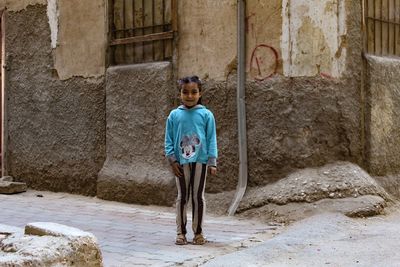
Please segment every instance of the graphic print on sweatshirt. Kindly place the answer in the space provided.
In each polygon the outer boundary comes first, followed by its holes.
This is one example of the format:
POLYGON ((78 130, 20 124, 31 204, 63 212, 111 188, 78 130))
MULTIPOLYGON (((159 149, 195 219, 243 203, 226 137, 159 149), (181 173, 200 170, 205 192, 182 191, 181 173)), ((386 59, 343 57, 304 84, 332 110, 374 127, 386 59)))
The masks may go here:
POLYGON ((190 159, 191 158, 195 155, 196 151, 200 145, 200 140, 196 134, 191 134, 193 135, 184 135, 181 140, 180 145, 182 157, 186 159, 190 159))

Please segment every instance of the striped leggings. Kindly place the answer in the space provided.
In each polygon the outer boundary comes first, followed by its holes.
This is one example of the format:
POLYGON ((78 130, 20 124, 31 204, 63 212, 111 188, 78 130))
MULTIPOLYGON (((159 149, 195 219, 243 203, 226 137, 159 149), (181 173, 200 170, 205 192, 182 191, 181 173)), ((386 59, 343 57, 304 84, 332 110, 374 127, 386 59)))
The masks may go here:
POLYGON ((192 227, 194 234, 202 234, 202 224, 205 212, 206 205, 204 195, 207 172, 207 165, 200 163, 190 163, 182 165, 184 177, 176 177, 176 182, 178 191, 178 195, 176 201, 176 212, 177 234, 185 234, 187 233, 186 229, 187 219, 186 215, 187 205, 189 201, 189 196, 191 196, 192 206, 192 227))

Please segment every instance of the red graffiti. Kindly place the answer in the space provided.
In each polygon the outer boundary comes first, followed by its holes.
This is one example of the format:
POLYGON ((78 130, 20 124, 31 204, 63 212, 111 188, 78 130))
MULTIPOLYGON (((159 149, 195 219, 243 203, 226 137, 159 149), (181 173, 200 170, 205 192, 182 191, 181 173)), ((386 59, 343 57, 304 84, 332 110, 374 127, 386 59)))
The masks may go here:
POLYGON ((269 78, 274 75, 277 71, 279 58, 277 50, 273 47, 269 45, 265 44, 258 44, 254 49, 251 55, 250 64, 250 73, 253 73, 252 70, 255 70, 257 73, 254 78, 255 80, 262 81, 269 78))
POLYGON ((255 13, 251 13, 250 15, 245 18, 245 31, 247 34, 251 33, 251 35, 254 39, 255 37, 254 23, 250 22, 250 21, 254 16, 254 18, 256 17, 255 13), (250 24, 250 28, 249 26, 250 24))
POLYGON ((322 72, 320 72, 320 76, 328 79, 333 79, 333 78, 330 74, 322 72))
MULTIPOLYGON (((248 16, 246 16, 245 21, 245 32, 248 33, 249 31, 249 22, 252 17, 255 16, 255 13, 252 13, 248 16)), ((253 30, 253 23, 251 23, 252 27, 253 30)))

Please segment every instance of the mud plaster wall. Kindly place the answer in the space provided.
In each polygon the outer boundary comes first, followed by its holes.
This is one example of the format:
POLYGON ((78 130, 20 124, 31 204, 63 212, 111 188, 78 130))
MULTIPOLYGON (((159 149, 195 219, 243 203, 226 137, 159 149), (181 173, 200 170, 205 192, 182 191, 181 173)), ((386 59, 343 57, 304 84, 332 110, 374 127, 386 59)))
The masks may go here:
MULTIPOLYGON (((14 137, 10 142, 10 166, 13 175, 25 179, 35 188, 70 191, 92 194, 95 190, 95 176, 100 169, 105 156, 104 146, 105 142, 104 86, 103 79, 91 79, 75 78, 61 81, 54 75, 50 41, 50 34, 45 7, 29 6, 25 11, 10 13, 8 43, 14 46, 9 52, 10 112, 10 135, 14 137), (22 40, 27 30, 31 39, 22 40)), ((249 160, 249 186, 273 182, 297 168, 321 165, 330 161, 341 160, 360 161, 360 108, 359 97, 361 65, 360 24, 360 3, 346 1, 348 35, 346 66, 340 79, 319 76, 291 78, 278 75, 257 83, 252 75, 246 84, 249 160)), ((236 7, 233 1, 201 2, 211 6, 214 10, 202 9, 199 0, 180 10, 187 14, 180 16, 180 31, 179 58, 188 62, 179 62, 180 76, 198 72, 206 80, 204 97, 205 103, 216 115, 220 153, 218 176, 208 178, 207 190, 214 192, 235 189, 238 174, 237 149, 235 52, 236 34, 236 7), (218 27, 207 22, 211 18, 218 21, 218 27), (192 15, 193 11, 202 12, 204 17, 192 15), (219 41, 221 36, 226 37, 226 43, 219 41), (215 44, 231 44, 220 48, 215 44), (194 39, 188 34, 198 34, 194 39)), ((269 40, 278 47, 282 32, 281 3, 275 2, 264 6, 271 7, 271 21, 278 21, 263 38, 255 35, 261 43, 269 40)), ((143 101, 148 100, 146 93, 137 95, 143 101)), ((165 116, 157 113, 156 119, 164 122, 165 116)), ((128 193, 120 198, 130 202, 128 193)), ((156 165, 163 165, 161 156, 156 165)), ((137 82, 141 85, 148 80, 144 79, 137 82)), ((140 143, 142 150, 149 146, 140 143)), ((252 26, 261 31, 259 24, 252 26)), ((176 94, 173 85, 170 92, 176 94)), ((185 7, 187 1, 179 2, 185 7)), ((150 162, 142 162, 142 167, 150 162)), ((251 38, 249 29, 247 39, 251 38)), ((263 69, 265 75, 268 69, 263 69)))
MULTIPOLYGON (((237 33, 237 1, 229 0, 215 1, 211 0, 203 1, 186 1, 179 1, 179 30, 178 75, 183 76, 195 74, 202 78, 209 78, 215 80, 224 80, 236 69, 237 33)), ((280 42, 282 30, 282 0, 276 0, 272 1, 247 1, 246 14, 247 57, 246 70, 250 79, 268 76, 276 69, 281 70, 281 61, 276 59, 272 49, 260 45, 270 45, 280 56, 280 42), (253 60, 251 57, 254 51, 253 60)))
MULTIPOLYGON (((344 70, 340 79, 327 76, 301 77, 291 78, 277 75, 260 82, 248 80, 246 84, 247 126, 249 170, 249 185, 252 186, 274 182, 296 169, 311 166, 318 166, 335 160, 347 160, 361 164, 360 121, 361 106, 360 101, 361 71, 361 46, 360 20, 361 8, 359 3, 354 1, 346 1, 346 23, 348 43, 346 44, 347 54, 344 70)), ((220 152, 218 177, 208 179, 207 190, 213 192, 231 189, 235 189, 238 174, 236 96, 236 77, 234 73, 228 76, 227 82, 210 79, 205 83, 204 103, 214 112, 217 122, 218 143, 220 152)))
MULTIPOLYGON (((185 0, 179 2, 179 16, 178 75, 183 76, 192 74, 196 74, 203 78, 208 78, 216 80, 225 80, 229 74, 236 68, 237 18, 237 10, 236 1, 230 0, 212 1, 214 0, 198 1, 191 1, 185 0)), ((248 48, 247 51, 247 57, 249 60, 253 51, 261 44, 267 44, 272 46, 279 51, 282 23, 281 13, 282 7, 281 1, 247 1, 247 28, 246 26, 248 48)), ((248 61, 246 67, 248 72, 252 72, 253 76, 266 74, 275 68, 275 64, 281 64, 275 60, 269 61, 273 55, 270 50, 263 48, 259 48, 256 52, 262 60, 260 70, 261 74, 258 73, 258 69, 254 70, 256 62, 252 62, 248 61)))
POLYGON ((370 172, 375 175, 381 175, 394 174, 400 172, 400 134, 399 130, 400 120, 400 105, 399 101, 400 97, 400 92, 399 88, 400 80, 400 61, 397 59, 372 56, 367 56, 367 60, 366 101, 367 106, 366 119, 367 148, 366 150, 367 160, 370 172))
POLYGON ((50 24, 54 62, 54 69, 60 79, 68 79, 75 76, 90 77, 100 77, 104 75, 105 71, 105 63, 107 44, 106 6, 104 0, 93 0, 89 1, 73 0, 0 0, 0 10, 5 8, 9 11, 20 11, 25 9, 30 5, 34 5, 38 4, 45 5, 49 4, 48 17, 48 23, 50 24))
POLYGON ((105 71, 105 54, 107 45, 106 30, 106 13, 104 0, 92 0, 88 1, 74 0, 58 0, 57 3, 59 15, 58 27, 58 36, 57 47, 55 50, 55 68, 57 71, 60 79, 67 79, 74 76, 91 77, 99 77, 104 75, 105 71))
POLYGON ((46 4, 47 0, 0 0, 0 9, 2 9, 6 7, 8 11, 19 11, 26 8, 29 5, 42 4, 42 5, 46 4))
POLYGON ((99 175, 97 194, 100 198, 145 204, 151 204, 172 205, 176 197, 175 180, 164 157, 163 148, 165 120, 170 111, 172 99, 171 89, 172 65, 168 62, 155 63, 110 67, 107 72, 107 102, 106 106, 107 122, 107 159, 99 175))
MULTIPOLYGON (((246 68, 248 80, 263 79, 276 72, 295 77, 300 76, 315 76, 321 73, 334 77, 340 77, 345 67, 347 41, 346 36, 346 0, 313 1, 303 0, 294 1, 282 0, 255 0, 246 2, 246 30, 247 52, 246 68)), ((225 80, 227 76, 236 66, 237 26, 237 10, 236 1, 231 0, 215 1, 179 1, 179 38, 178 75, 183 76, 195 73, 201 77, 216 80, 225 80)))
POLYGON ((235 1, 229 0, 213 1, 215 0, 197 1, 182 0, 178 2, 179 41, 178 48, 178 76, 189 75, 195 73, 202 77, 208 77, 223 79, 225 67, 236 57, 235 45, 236 41, 236 5, 235 1))
POLYGON ((73 78, 63 81, 54 76, 49 24, 45 5, 34 5, 17 12, 6 12, 6 63, 7 67, 6 78, 6 89, 8 96, 8 158, 9 174, 20 180, 27 182, 30 187, 43 190, 64 191, 91 195, 95 195, 97 175, 102 166, 105 156, 105 101, 104 78, 93 79, 73 78))
POLYGON ((346 30, 345 19, 346 15, 345 0, 329 0, 325 1, 315 0, 299 0, 295 1, 283 0, 283 24, 282 47, 282 53, 284 72, 285 76, 312 76, 322 74, 328 75, 334 77, 340 77, 344 70, 344 66, 346 55, 346 30))

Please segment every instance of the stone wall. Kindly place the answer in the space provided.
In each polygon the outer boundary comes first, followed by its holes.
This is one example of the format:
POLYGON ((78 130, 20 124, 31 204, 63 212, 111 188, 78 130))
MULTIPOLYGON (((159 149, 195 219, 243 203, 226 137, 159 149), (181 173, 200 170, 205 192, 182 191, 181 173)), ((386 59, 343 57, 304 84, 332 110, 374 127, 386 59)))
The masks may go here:
POLYGON ((400 122, 400 93, 399 89, 400 79, 400 60, 396 58, 389 58, 373 56, 366 56, 367 67, 366 84, 365 88, 366 94, 366 159, 369 170, 373 175, 381 175, 394 174, 400 172, 400 134, 399 130, 400 122))
POLYGON ((95 196, 97 176, 105 158, 105 96, 104 77, 88 79, 80 77, 74 77, 67 80, 60 80, 54 67, 51 45, 49 24, 45 5, 30 5, 26 9, 16 12, 10 11, 6 13, 6 74, 7 111, 8 145, 8 173, 17 179, 25 182, 32 188, 43 190, 63 191, 95 196))

